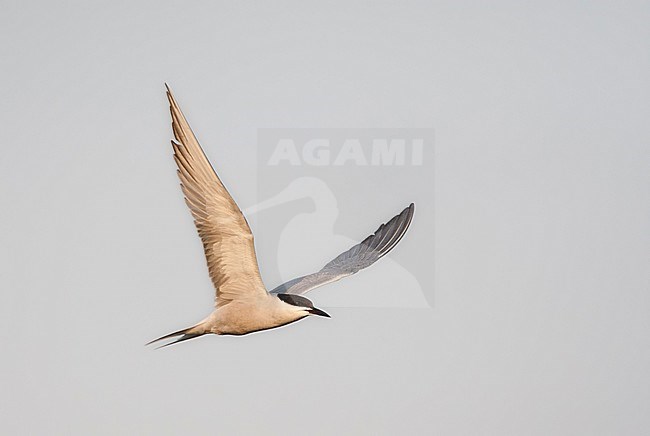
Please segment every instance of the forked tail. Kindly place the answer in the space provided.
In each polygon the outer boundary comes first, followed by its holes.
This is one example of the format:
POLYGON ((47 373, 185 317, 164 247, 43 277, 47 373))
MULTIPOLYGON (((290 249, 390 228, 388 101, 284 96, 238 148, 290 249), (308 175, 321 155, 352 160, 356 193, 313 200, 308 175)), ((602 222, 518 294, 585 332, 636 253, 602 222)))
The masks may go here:
POLYGON ((197 325, 181 330, 171 333, 151 341, 144 345, 146 346, 162 340, 178 336, 182 336, 181 337, 169 343, 160 346, 155 349, 161 348, 181 342, 201 336, 208 332, 203 328, 202 323, 197 324, 197 325))

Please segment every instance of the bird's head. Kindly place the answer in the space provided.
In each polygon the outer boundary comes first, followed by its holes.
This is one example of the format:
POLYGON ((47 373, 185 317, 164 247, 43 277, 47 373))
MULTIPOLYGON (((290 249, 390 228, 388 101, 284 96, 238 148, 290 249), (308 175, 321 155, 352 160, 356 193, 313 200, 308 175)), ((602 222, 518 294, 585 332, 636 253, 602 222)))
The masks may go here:
POLYGON ((288 294, 277 294, 276 296, 285 303, 295 307, 303 310, 309 315, 317 315, 326 317, 330 318, 330 315, 323 311, 319 309, 314 307, 312 302, 308 299, 304 297, 298 295, 288 294))

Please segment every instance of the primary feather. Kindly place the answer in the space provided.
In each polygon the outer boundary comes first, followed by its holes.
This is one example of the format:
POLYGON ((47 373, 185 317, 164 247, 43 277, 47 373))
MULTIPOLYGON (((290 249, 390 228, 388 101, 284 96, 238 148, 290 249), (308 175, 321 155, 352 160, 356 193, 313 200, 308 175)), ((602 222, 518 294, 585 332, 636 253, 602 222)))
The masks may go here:
POLYGON ((267 294, 260 275, 254 245, 253 235, 243 214, 228 192, 212 167, 168 87, 167 94, 169 100, 172 119, 172 126, 175 139, 172 143, 182 189, 187 204, 191 212, 203 245, 210 276, 216 290, 216 306, 220 307, 234 300, 248 297, 252 294, 267 294))
POLYGON ((414 214, 414 204, 412 203, 399 214, 386 223, 381 225, 376 231, 361 242, 341 254, 325 265, 322 269, 315 273, 293 279, 273 289, 270 294, 286 293, 291 294, 303 294, 316 288, 354 274, 359 271, 370 266, 394 248, 408 230, 414 214))

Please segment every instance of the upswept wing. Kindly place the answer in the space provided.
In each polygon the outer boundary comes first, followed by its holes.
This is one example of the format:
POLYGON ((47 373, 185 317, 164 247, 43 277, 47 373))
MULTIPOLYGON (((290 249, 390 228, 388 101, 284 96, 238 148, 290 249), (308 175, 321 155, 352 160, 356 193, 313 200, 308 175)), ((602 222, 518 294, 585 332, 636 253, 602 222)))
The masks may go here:
POLYGON ((208 160, 173 96, 171 91, 167 85, 167 94, 170 104, 173 131, 175 138, 172 143, 179 176, 186 203, 190 209, 204 248, 209 273, 216 290, 216 306, 220 307, 232 301, 266 293, 259 271, 252 232, 243 214, 222 183, 208 160))
POLYGON ((304 294, 309 291, 353 274, 371 265, 389 252, 403 237, 410 225, 414 212, 414 206, 412 202, 408 207, 385 224, 381 225, 374 233, 358 244, 338 256, 327 264, 318 272, 291 280, 277 287, 270 292, 273 294, 285 293, 294 294, 304 294))

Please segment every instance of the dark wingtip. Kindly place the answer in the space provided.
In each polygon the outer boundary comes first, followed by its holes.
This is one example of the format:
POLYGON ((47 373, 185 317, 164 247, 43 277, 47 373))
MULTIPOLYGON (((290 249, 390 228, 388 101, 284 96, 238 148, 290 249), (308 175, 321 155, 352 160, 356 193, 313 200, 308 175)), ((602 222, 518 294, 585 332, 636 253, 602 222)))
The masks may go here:
POLYGON ((415 204, 413 202, 406 208, 405 208, 401 215, 406 215, 407 217, 406 230, 405 228, 404 233, 408 228, 414 215, 415 208, 415 204))
POLYGON ((404 236, 409 228, 414 215, 415 203, 409 203, 411 204, 398 215, 392 218, 386 225, 394 228, 393 230, 393 234, 387 241, 383 241, 382 246, 376 248, 380 253, 379 257, 382 257, 392 250, 400 241, 404 236))
POLYGON ((413 214, 415 209, 415 205, 412 201, 406 209, 405 207, 405 211, 409 210, 409 214, 413 214))

